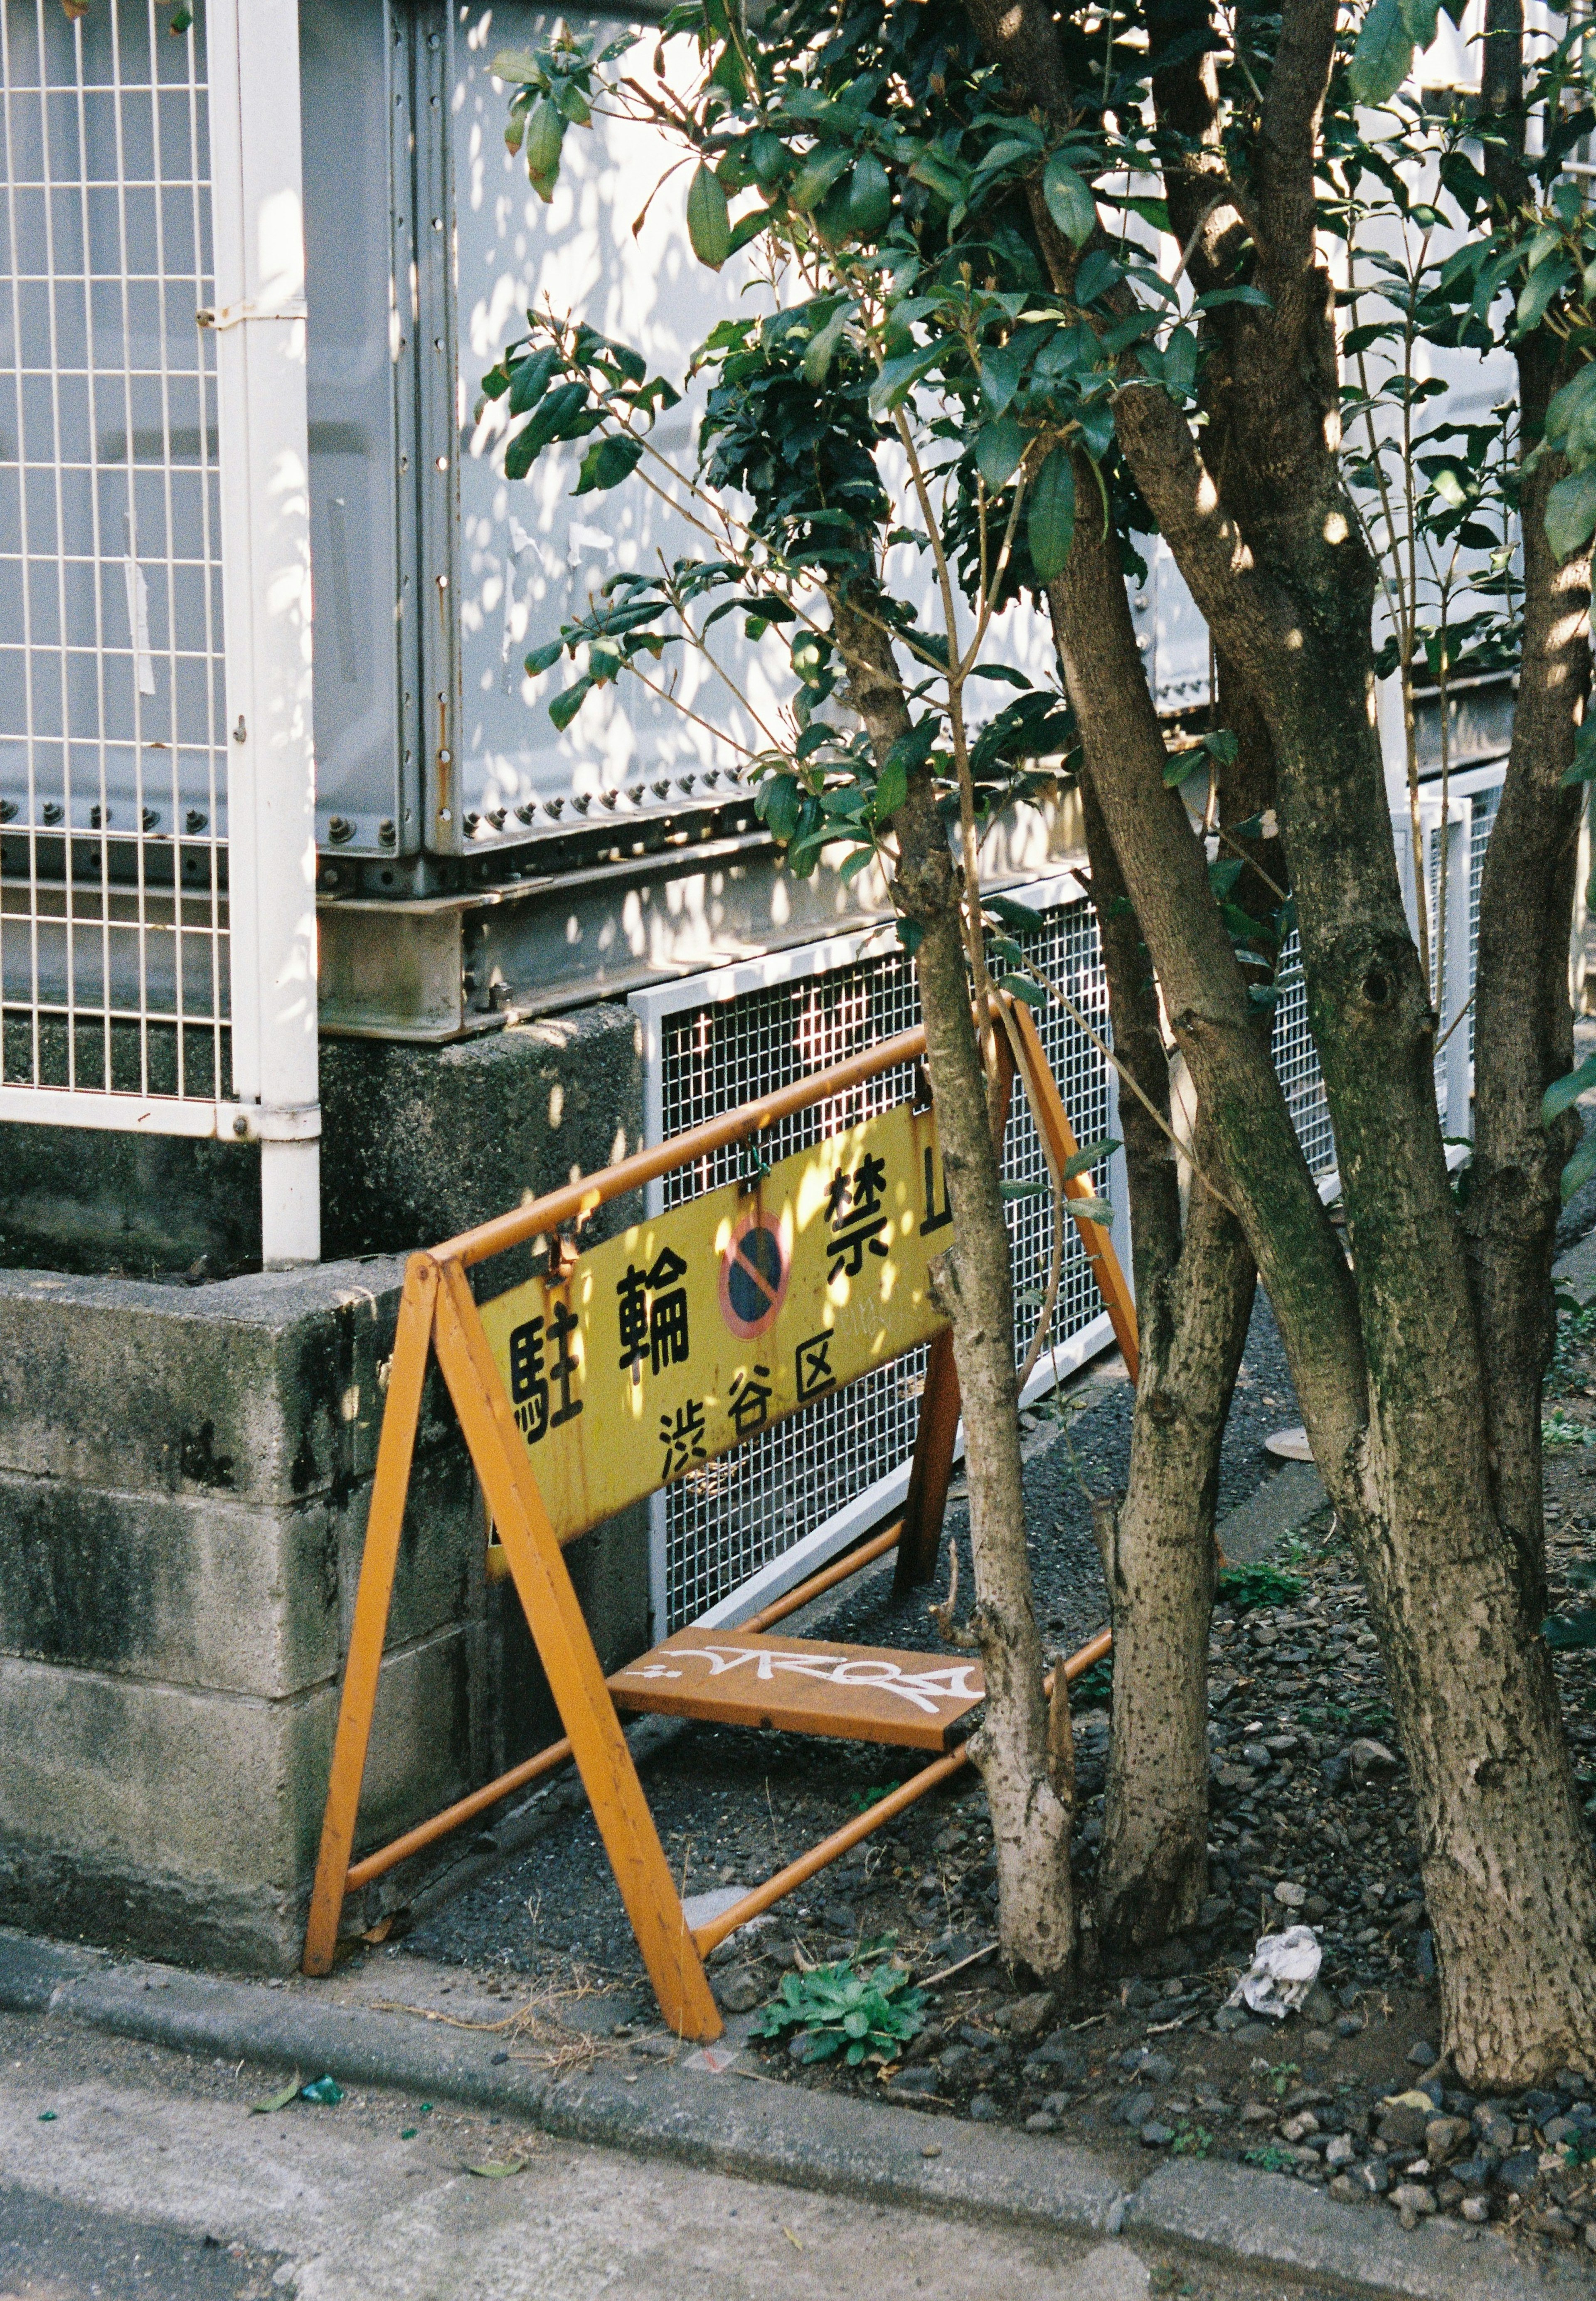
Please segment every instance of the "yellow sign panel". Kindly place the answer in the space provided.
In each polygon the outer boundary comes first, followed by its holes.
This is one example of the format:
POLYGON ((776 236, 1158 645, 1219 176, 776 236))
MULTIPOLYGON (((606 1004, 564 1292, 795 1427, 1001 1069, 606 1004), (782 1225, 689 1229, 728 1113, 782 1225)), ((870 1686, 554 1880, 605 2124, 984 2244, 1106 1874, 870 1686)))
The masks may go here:
POLYGON ((932 1337, 945 1323, 927 1296, 927 1263, 951 1242, 950 1218, 932 1113, 903 1104, 780 1163, 755 1181, 726 1185, 634 1226, 577 1259, 562 1279, 532 1279, 482 1306, 481 1320, 556 1535, 567 1540, 804 1406, 932 1337))

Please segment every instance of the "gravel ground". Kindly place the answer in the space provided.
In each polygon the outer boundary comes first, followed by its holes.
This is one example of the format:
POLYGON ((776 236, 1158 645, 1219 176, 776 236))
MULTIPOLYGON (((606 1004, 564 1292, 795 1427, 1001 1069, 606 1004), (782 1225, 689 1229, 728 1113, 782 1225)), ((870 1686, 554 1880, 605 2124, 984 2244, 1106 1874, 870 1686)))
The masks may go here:
MULTIPOLYGON (((1127 1970, 1088 1980, 1070 2005, 1022 1994, 989 1954, 997 1898, 984 1802, 974 1778, 959 1776, 716 1953, 711 1977, 727 2010, 748 2012, 769 2000, 788 1973, 842 1958, 872 1967, 881 1938, 921 1978, 974 1960, 926 1993, 924 2025, 895 2066, 806 2065, 780 2039, 761 2046, 770 2075, 1024 2126, 1137 2159, 1147 2150, 1238 2159, 1327 2188, 1350 2207, 1508 2223, 1535 2246, 1596 2245, 1596 2083, 1575 2071, 1513 2101, 1476 2101, 1436 2065, 1439 2007, 1408 1789, 1361 1587, 1327 1510, 1261 1566, 1234 1569, 1216 1607, 1210 1645, 1211 1890, 1199 1929, 1127 1970), (1259 1931, 1309 1923, 1324 1954, 1318 1984, 1303 2013, 1277 2027, 1224 2006, 1259 1931)), ((881 1749, 694 1727, 674 1736, 647 1768, 648 1790, 673 1867, 688 1894, 760 1880, 915 1766, 881 1749)), ((525 1852, 426 1919, 402 1947, 493 1974, 514 1994, 522 1975, 631 1988, 639 2021, 653 2018, 635 1949, 589 1812, 559 1815, 525 1852)), ((1085 1494, 1123 1485, 1132 1405, 1127 1384, 1098 1375, 1057 1418, 1029 1418, 1026 1477, 1040 1610, 1050 1646, 1068 1652, 1100 1625, 1105 1607, 1085 1494)), ((1547 1495, 1554 1600, 1578 1606, 1596 1535, 1596 1309, 1565 1319, 1550 1389, 1547 1495)), ((1225 1444, 1220 1510, 1245 1500, 1268 1474, 1262 1438, 1298 1416, 1270 1313, 1259 1302, 1225 1444)), ((1100 1827, 1108 1725, 1100 1667, 1076 1688, 1077 1882, 1089 1895, 1100 1827)), ((896 1602, 886 1575, 846 1588, 823 1634, 934 1651, 923 1594, 896 1602)), ((1596 1788, 1596 1673, 1585 1651, 1558 1653, 1568 1732, 1587 1787, 1596 1788)), ((953 1508, 948 1529, 968 1562, 965 1511, 953 1508)))
MULTIPOLYGON (((905 1778, 916 1761, 906 1753, 796 1736, 697 1726, 672 1740, 647 1766, 648 1793, 674 1870, 689 1895, 736 1879, 758 1880, 839 1826, 875 1789, 905 1778)), ((413 1937, 424 1956, 535 1971, 572 1955, 602 1974, 641 1973, 633 1940, 590 1815, 584 1806, 556 1822, 528 1851, 431 1914, 413 1937)), ((1059 1418, 1028 1414, 1026 1491, 1039 1611, 1050 1651, 1071 1653, 1104 1625, 1107 1612, 1085 1490, 1111 1491, 1124 1485, 1133 1393, 1120 1374, 1095 1372, 1070 1393, 1065 1439, 1059 1418)), ((1226 1441, 1221 1482, 1221 1510, 1250 1494, 1268 1470, 1263 1438, 1298 1415, 1272 1315, 1259 1297, 1226 1441)), ((926 1613, 928 1599, 946 1593, 946 1566, 940 1589, 893 1599, 890 1566, 844 1586, 823 1622, 806 1621, 804 1634, 929 1652, 944 1652, 926 1613)), ((966 1510, 955 1485, 947 1536, 960 1551, 961 1614, 972 1593, 966 1510)))

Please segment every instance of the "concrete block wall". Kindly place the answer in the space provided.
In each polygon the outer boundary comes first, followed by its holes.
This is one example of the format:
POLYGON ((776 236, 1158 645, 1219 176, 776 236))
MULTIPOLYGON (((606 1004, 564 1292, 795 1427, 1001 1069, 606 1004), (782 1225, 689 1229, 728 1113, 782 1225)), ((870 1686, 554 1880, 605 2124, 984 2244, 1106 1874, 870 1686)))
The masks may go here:
MULTIPOLYGON (((0 1920, 180 1959, 278 1970, 297 1963, 320 1828, 404 1257, 390 1252, 189 1286, 41 1270, 0 1271, 0 1920)), ((599 1165, 636 1142, 641 1101, 631 1017, 613 1008, 454 1050, 365 1051, 347 1071, 346 1230, 379 1229, 385 1207, 406 1245, 447 1234, 599 1165)), ((513 1590, 485 1585, 482 1505, 447 1396, 435 1373, 423 1410, 356 1846, 381 1842, 536 1749, 558 1728, 513 1590)), ((568 1557, 606 1668, 648 1643, 646 1516, 639 1510, 574 1544, 568 1557)), ((520 1276, 507 1258, 479 1273, 485 1293, 520 1276)), ((409 1890, 404 1871, 370 1890, 372 1909, 409 1890)), ((603 1227, 635 1216, 622 1203, 603 1227)))

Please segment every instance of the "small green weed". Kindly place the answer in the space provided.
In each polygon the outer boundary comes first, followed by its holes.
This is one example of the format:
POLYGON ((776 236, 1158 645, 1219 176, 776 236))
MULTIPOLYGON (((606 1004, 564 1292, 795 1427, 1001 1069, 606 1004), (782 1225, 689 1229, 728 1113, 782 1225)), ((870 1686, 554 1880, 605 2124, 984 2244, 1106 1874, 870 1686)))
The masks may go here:
POLYGON ((1090 1666, 1074 1683, 1075 1704, 1082 1710, 1108 1707, 1112 1697, 1112 1661, 1110 1657, 1104 1657, 1090 1666))
POLYGON ((1332 1724, 1343 1728, 1350 1723, 1352 1712, 1340 1704, 1324 1703, 1300 1706, 1297 1713, 1298 1723, 1312 1727, 1332 1724))
POLYGON ((1561 1407, 1558 1406, 1542 1420, 1542 1436, 1543 1448, 1588 1448, 1596 1444, 1596 1425, 1577 1421, 1567 1415, 1561 1407))
POLYGON ((1559 1312, 1553 1360, 1544 1384, 1544 1394, 1553 1398, 1568 1393, 1582 1371, 1575 1361, 1596 1343, 1596 1300, 1582 1307, 1572 1294, 1560 1293, 1557 1299, 1559 1312))
POLYGON ((882 1798, 901 1786, 901 1781, 894 1780, 887 1782, 867 1786, 850 1794, 848 1802, 849 1808, 856 1812, 864 1812, 882 1798))
POLYGON ((1268 2172, 1280 2172, 1288 2170, 1293 2163, 1293 2159, 1275 2143, 1271 2143, 1244 2153, 1245 2162, 1268 2172))
POLYGON ((1218 1594, 1230 1600, 1239 1611, 1290 1602, 1301 1594, 1304 1586, 1300 1577, 1286 1573, 1268 1562, 1261 1561, 1222 1569, 1218 1577, 1218 1594))
POLYGON ((862 1945, 853 1956, 800 1973, 785 1973, 779 1996, 763 2009, 757 2034, 774 2038, 791 2029, 806 2040, 801 2058, 806 2063, 819 2062, 841 2052, 848 2066, 890 2061, 923 2026, 923 1993, 909 1986, 908 1970, 888 1959, 864 1971, 860 1962, 890 1947, 891 1937, 862 1945))
POLYGON ((1173 2155, 1189 2155, 1202 2159, 1208 2155, 1214 2145, 1214 2137, 1207 2129, 1199 2126, 1177 2129, 1172 2146, 1173 2155))
POLYGON ((1289 2088, 1291 2079, 1299 2073, 1299 2065, 1293 2061, 1271 2065, 1269 2071, 1269 2087, 1277 2098, 1283 2098, 1289 2088))

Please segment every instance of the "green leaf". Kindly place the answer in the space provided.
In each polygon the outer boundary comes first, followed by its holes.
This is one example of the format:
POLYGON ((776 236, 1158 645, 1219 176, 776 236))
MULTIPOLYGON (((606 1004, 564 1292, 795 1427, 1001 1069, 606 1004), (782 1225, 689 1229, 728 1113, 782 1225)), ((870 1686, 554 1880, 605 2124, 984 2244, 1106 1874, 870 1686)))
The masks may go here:
POLYGON ((1165 349, 1163 381, 1167 393, 1179 406, 1191 397, 1195 385, 1198 347, 1195 335, 1189 329, 1182 328, 1172 332, 1165 349))
POLYGON ((1066 1200, 1067 1211, 1074 1220, 1090 1222, 1105 1227, 1111 1226, 1114 1219, 1114 1209, 1108 1202, 1096 1196, 1080 1198, 1071 1197, 1066 1200))
POLYGON ((895 756, 890 757, 882 768, 876 787, 874 807, 876 819, 880 822, 889 821, 905 803, 907 794, 907 767, 895 756))
POLYGON ((593 443, 582 458, 577 486, 570 492, 574 496, 608 489, 623 481, 635 468, 644 452, 642 440, 629 435, 610 434, 593 443))
POLYGON ((560 363, 560 354, 555 348, 546 348, 516 364, 511 372, 508 398, 508 412, 513 417, 527 414, 542 399, 560 363))
POLYGON ((1064 570, 1073 540, 1075 508, 1074 474, 1070 453, 1061 446, 1051 450, 1040 467, 1032 489, 1027 524, 1027 535, 1033 571, 1038 582, 1046 586, 1064 570))
POLYGON ((250 2114, 270 2114, 284 2110, 298 2098, 301 2084, 300 2073, 297 2071, 293 2078, 280 2091, 263 2100, 251 2104, 250 2114))
MULTIPOLYGON (((557 173, 565 124, 553 103, 546 96, 539 98, 528 115, 524 148, 528 175, 536 188, 557 173)), ((546 202, 552 195, 552 183, 549 192, 539 192, 546 202)))
POLYGON ((1043 178, 1043 197, 1052 222, 1077 249, 1083 247, 1099 222, 1092 191, 1080 175, 1057 153, 1048 163, 1043 178))
POLYGON ((1419 50, 1428 49, 1435 38, 1440 0, 1398 0, 1405 29, 1419 50))
POLYGON ((524 668, 527 674, 533 677, 540 676, 556 663, 564 650, 564 640, 556 640, 531 651, 524 659, 524 668))
POLYGON ((1083 305, 1090 303, 1124 276, 1123 268, 1106 248, 1097 248, 1085 257, 1077 274, 1074 291, 1077 302, 1083 305))
POLYGON ((976 439, 975 464, 989 493, 997 493, 1009 482, 1023 458, 1026 443, 1026 433, 1015 416, 1007 415, 985 425, 976 439))
POLYGON ((851 155, 846 148, 832 146, 820 149, 811 154, 794 178, 789 194, 791 205, 801 212, 809 213, 818 206, 826 194, 848 165, 851 155))
POLYGON ((823 383, 837 349, 842 340, 845 328, 856 307, 850 300, 838 305, 837 309, 810 339, 801 363, 801 372, 806 382, 816 387, 823 383))
POLYGON ((1569 768, 1560 779, 1561 786, 1567 788, 1596 780, 1596 712, 1590 712, 1582 724, 1577 735, 1574 759, 1569 768))
POLYGON ((983 394, 996 416, 1001 416, 1013 400, 1020 381, 1020 356, 1011 346, 985 352, 981 360, 981 377, 983 394))
POLYGON ((526 2169, 528 2160, 521 2157, 505 2161, 487 2161, 482 2163, 467 2164, 464 2169, 469 2175, 479 2178, 495 2180, 510 2178, 519 2174, 526 2169))
POLYGON ((1587 363, 1569 383, 1558 391, 1548 406, 1543 433, 1548 442, 1583 458, 1583 451, 1596 447, 1596 363, 1587 363))
POLYGON ((699 261, 713 271, 719 271, 731 251, 731 224, 725 192, 713 172, 702 163, 694 174, 688 194, 686 216, 689 242, 699 261))
POLYGON ((489 74, 509 86, 523 85, 536 79, 540 72, 536 57, 527 50, 506 49, 496 54, 489 65, 489 74))
POLYGON ((1542 1125, 1549 1125, 1574 1104, 1587 1089, 1596 1084, 1596 1053, 1587 1057, 1569 1074, 1554 1083, 1543 1094, 1541 1115, 1542 1125))
POLYGON ((1027 975, 1010 974, 1002 977, 1000 987, 1007 992, 1023 1000, 1028 1004, 1040 1008, 1046 1006, 1049 995, 1047 991, 1027 975))
POLYGON ((1061 1179, 1067 1182, 1088 1171, 1120 1148, 1120 1142, 1112 1138, 1104 1138, 1080 1149, 1065 1166, 1061 1179))
POLYGON ((1012 1201, 1031 1199, 1050 1199, 1053 1193, 1050 1181, 1005 1181, 1000 1182, 1000 1193, 1004 1200, 1012 1201))
POLYGON ((873 414, 891 413, 900 406, 914 387, 942 356, 946 347, 940 339, 933 339, 932 343, 884 362, 868 393, 870 409, 873 414))
POLYGON ((1558 251, 1533 266, 1518 297, 1514 316, 1518 334, 1525 334, 1538 325, 1558 293, 1572 279, 1574 267, 1567 254, 1558 251))
POLYGON ((1411 66, 1415 41, 1406 24, 1399 0, 1374 0, 1364 19, 1349 71, 1353 96, 1358 104, 1372 106, 1384 104, 1402 84, 1411 66))
POLYGON ((1008 896, 1001 894, 987 894, 982 897, 985 908, 1004 924, 1019 933, 1040 931, 1046 924, 1042 915, 1008 896))
POLYGON ((552 699, 548 707, 550 719, 557 729, 564 730, 573 719, 595 682, 592 678, 585 674, 572 686, 552 699))
POLYGON ((874 154, 865 153, 856 163, 848 180, 847 223, 850 238, 872 240, 879 238, 890 222, 892 211, 891 186, 885 169, 874 154))
POLYGON ((1209 291, 1195 300, 1193 309, 1202 312, 1233 305, 1265 309, 1274 309, 1273 301, 1266 292, 1249 283, 1209 291))
POLYGON ((1560 1179, 1560 1198, 1565 1204, 1596 1175, 1596 1137, 1587 1138, 1565 1166, 1560 1179))
POLYGON ((1558 481, 1549 492, 1544 517, 1545 532, 1557 558, 1561 561, 1583 549, 1596 530, 1596 463, 1558 481))
POLYGON ((890 751, 887 767, 899 764, 906 773, 911 773, 926 764, 935 745, 938 725, 936 718, 929 715, 915 724, 897 739, 890 751))
POLYGON ((505 472, 512 480, 523 478, 542 449, 556 438, 567 438, 592 429, 601 419, 599 411, 591 405, 586 385, 573 381, 548 393, 535 409, 524 427, 510 438, 505 451, 505 472))

